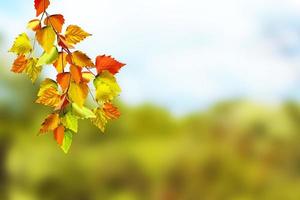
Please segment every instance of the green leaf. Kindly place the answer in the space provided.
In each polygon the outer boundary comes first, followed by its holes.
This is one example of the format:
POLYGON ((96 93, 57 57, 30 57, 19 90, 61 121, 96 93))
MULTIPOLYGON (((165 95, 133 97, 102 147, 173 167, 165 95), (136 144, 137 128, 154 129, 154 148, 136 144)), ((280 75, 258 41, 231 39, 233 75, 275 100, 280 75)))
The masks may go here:
POLYGON ((68 111, 62 119, 62 124, 67 128, 71 130, 76 133, 77 133, 78 129, 78 117, 71 112, 73 111, 68 111))
POLYGON ((64 152, 65 153, 67 154, 71 146, 73 137, 73 134, 71 130, 66 130, 64 134, 64 137, 63 142, 61 147, 64 152))
POLYGON ((49 53, 45 52, 43 54, 39 59, 37 65, 38 66, 46 65, 54 63, 57 60, 58 56, 58 52, 57 48, 53 46, 50 52, 49 53))
POLYGON ((96 118, 96 115, 89 109, 83 106, 83 107, 78 106, 76 103, 73 103, 72 106, 72 110, 75 115, 82 119, 96 118))

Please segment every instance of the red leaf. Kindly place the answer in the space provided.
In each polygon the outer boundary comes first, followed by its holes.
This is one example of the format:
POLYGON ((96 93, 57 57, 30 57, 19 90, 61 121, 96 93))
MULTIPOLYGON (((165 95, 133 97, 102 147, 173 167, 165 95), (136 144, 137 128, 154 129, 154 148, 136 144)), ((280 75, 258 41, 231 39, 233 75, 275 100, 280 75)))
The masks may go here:
POLYGON ((118 73, 120 69, 121 68, 127 64, 124 64, 117 61, 113 58, 111 56, 101 55, 103 56, 98 56, 96 59, 96 66, 98 74, 102 73, 102 71, 107 70, 111 73, 114 74, 118 73))
POLYGON ((34 4, 36 11, 36 16, 38 16, 46 10, 50 4, 50 1, 48 0, 35 0, 34 2, 35 6, 34 4))

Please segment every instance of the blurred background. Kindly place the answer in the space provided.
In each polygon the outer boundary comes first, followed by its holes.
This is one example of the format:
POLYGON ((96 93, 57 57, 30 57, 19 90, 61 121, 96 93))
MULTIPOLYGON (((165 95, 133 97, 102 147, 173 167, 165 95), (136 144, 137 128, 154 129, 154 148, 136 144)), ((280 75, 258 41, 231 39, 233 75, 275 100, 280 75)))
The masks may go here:
MULTIPOLYGON (((155 0, 148 1, 128 0, 87 0, 83 1, 63 0, 51 0, 50 13, 63 13, 67 24, 77 24, 94 35, 77 47, 93 57, 103 54, 111 55, 128 64, 117 77, 123 91, 118 103, 123 116, 118 120, 109 124, 106 133, 102 134, 87 121, 82 121, 69 154, 65 155, 54 142, 51 134, 39 137, 37 135, 40 125, 49 112, 47 108, 33 103, 41 81, 33 86, 27 76, 11 74, 10 69, 14 56, 7 52, 15 37, 26 30, 26 23, 34 17, 33 1, 14 0, 8 1, 0 0, 0 199, 7 200, 193 200, 300 200, 300 88, 300 4, 298 0, 155 0)), ((54 77, 54 68, 50 66, 43 71, 43 77, 54 77)))

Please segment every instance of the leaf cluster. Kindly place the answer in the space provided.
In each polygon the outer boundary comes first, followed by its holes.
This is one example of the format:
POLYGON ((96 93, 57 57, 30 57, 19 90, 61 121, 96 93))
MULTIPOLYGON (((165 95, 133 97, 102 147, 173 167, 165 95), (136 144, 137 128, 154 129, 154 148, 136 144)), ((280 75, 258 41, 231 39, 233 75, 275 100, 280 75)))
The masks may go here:
POLYGON ((102 55, 96 57, 95 62, 85 53, 75 49, 76 45, 92 35, 76 25, 68 25, 63 33, 66 18, 61 14, 55 14, 51 15, 46 11, 50 4, 50 0, 35 0, 34 4, 36 12, 36 17, 41 17, 28 21, 27 28, 35 34, 32 42, 27 33, 20 34, 15 40, 9 52, 15 53, 17 57, 13 63, 11 71, 15 73, 26 73, 33 83, 38 79, 44 67, 52 66, 57 73, 56 80, 47 78, 41 83, 37 98, 36 103, 53 108, 53 112, 47 116, 40 128, 40 134, 52 132, 55 139, 66 154, 69 151, 74 133, 78 132, 78 121, 81 119, 88 119, 103 132, 108 121, 119 118, 120 113, 117 107, 112 104, 113 100, 120 94, 121 90, 116 80, 115 76, 125 64, 119 62, 110 56, 102 55), (89 108, 86 104, 89 92, 98 107, 93 108, 89 108), (34 55, 36 43, 42 48, 43 52, 39 57, 34 55))

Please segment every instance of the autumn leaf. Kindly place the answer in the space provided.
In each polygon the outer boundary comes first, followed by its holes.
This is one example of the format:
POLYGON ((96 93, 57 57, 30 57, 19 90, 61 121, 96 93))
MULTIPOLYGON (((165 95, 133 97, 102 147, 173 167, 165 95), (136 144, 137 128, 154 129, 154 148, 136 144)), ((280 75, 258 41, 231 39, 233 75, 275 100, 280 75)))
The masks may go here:
POLYGON ((19 35, 15 40, 13 45, 9 51, 9 52, 16 53, 18 55, 22 54, 26 54, 32 51, 32 48, 29 38, 26 33, 23 33, 19 35))
POLYGON ((64 72, 66 73, 61 73, 57 75, 57 81, 59 85, 60 85, 63 91, 66 91, 68 89, 70 81, 71 76, 69 72, 64 72))
POLYGON ((102 73, 104 70, 108 70, 111 74, 115 74, 119 72, 120 68, 121 68, 126 65, 117 61, 113 58, 111 56, 107 56, 103 55, 102 56, 98 56, 96 59, 96 67, 98 74, 102 73))
POLYGON ((96 116, 93 111, 86 107, 82 106, 82 107, 78 105, 75 103, 73 103, 72 106, 72 110, 73 114, 80 118, 81 119, 85 119, 96 118, 96 116))
POLYGON ((103 106, 103 110, 107 119, 117 119, 119 118, 121 114, 118 109, 118 108, 113 105, 114 104, 109 103, 105 103, 103 106))
POLYGON ((83 72, 82 75, 82 81, 86 83, 88 83, 95 78, 94 74, 90 72, 83 72))
POLYGON ((42 47, 45 51, 45 52, 50 53, 51 49, 52 50, 56 37, 56 36, 55 32, 51 26, 47 26, 41 29, 36 32, 36 38, 38 42, 42 47))
POLYGON ((74 65, 71 65, 70 67, 70 71, 72 79, 78 84, 81 82, 82 78, 82 73, 81 70, 83 69, 74 65))
POLYGON ((108 120, 117 119, 120 117, 120 113, 117 108, 110 103, 105 103, 102 108, 100 107, 94 110, 94 114, 96 115, 96 118, 91 119, 91 122, 96 126, 103 132, 105 131, 105 127, 108 122, 108 120))
POLYGON ((54 110, 57 111, 63 111, 69 104, 70 103, 68 99, 66 98, 67 96, 68 95, 64 94, 60 97, 60 103, 56 106, 54 110))
POLYGON ((42 125, 41 130, 40 128, 40 133, 45 133, 50 131, 54 131, 58 126, 60 121, 59 116, 58 114, 50 114, 45 120, 42 125))
POLYGON ((71 130, 76 133, 77 133, 78 129, 78 117, 76 115, 75 116, 71 110, 69 111, 64 115, 62 119, 62 123, 66 128, 71 130))
POLYGON ((116 97, 118 96, 121 91, 120 87, 119 86, 116 81, 115 77, 109 72, 107 71, 102 71, 104 72, 99 75, 99 77, 98 75, 94 81, 94 85, 96 89, 96 100, 100 102, 106 102, 111 101, 116 97))
POLYGON ((36 103, 46 105, 44 106, 57 107, 59 105, 60 101, 60 96, 57 90, 53 88, 50 88, 46 90, 45 91, 42 96, 38 97, 38 100, 37 98, 36 103))
POLYGON ((56 107, 59 105, 61 98, 59 97, 61 97, 58 91, 58 87, 56 82, 50 79, 46 79, 41 85, 41 87, 38 93, 38 98, 36 101, 36 103, 42 104, 46 106, 55 107, 56 107))
POLYGON ((75 45, 76 44, 80 42, 86 38, 87 37, 92 35, 86 32, 81 28, 79 26, 73 25, 69 25, 71 26, 68 26, 65 34, 65 38, 67 43, 75 45))
POLYGON ((67 55, 67 53, 63 52, 59 52, 59 54, 57 60, 53 63, 55 64, 53 64, 56 69, 58 73, 62 73, 67 64, 67 59, 66 61, 67 55))
POLYGON ((59 34, 62 30, 63 25, 65 21, 65 20, 63 16, 64 15, 58 14, 54 14, 56 15, 52 15, 48 17, 44 20, 44 24, 48 26, 52 26, 54 30, 55 29, 59 34))
POLYGON ((94 115, 95 113, 96 118, 91 119, 91 122, 103 132, 105 131, 105 127, 108 121, 103 110, 104 109, 98 108, 94 110, 94 115))
POLYGON ((44 92, 46 90, 52 87, 55 89, 58 89, 58 87, 57 83, 53 80, 49 78, 47 78, 41 83, 40 88, 38 94, 38 96, 41 96, 44 92))
POLYGON ((73 138, 73 134, 72 131, 68 130, 65 130, 64 135, 63 141, 61 147, 64 152, 65 153, 67 154, 71 146, 73 138))
POLYGON ((35 0, 34 3, 34 4, 36 11, 36 16, 38 16, 46 10, 50 4, 50 1, 48 0, 35 0))
POLYGON ((54 131, 54 138, 60 146, 61 144, 62 146, 63 142, 65 133, 65 129, 64 126, 61 125, 57 127, 54 131))
POLYGON ((94 64, 88 56, 84 53, 80 51, 76 51, 72 53, 71 59, 73 64, 79 67, 91 67, 95 66, 94 64))
POLYGON ((88 94, 88 88, 87 84, 82 83, 78 84, 75 82, 71 82, 70 87, 68 91, 68 96, 71 101, 75 103, 79 106, 82 107, 84 104, 88 94))
POLYGON ((25 71, 26 73, 29 77, 33 83, 37 80, 38 77, 41 72, 42 68, 41 66, 37 66, 37 63, 38 59, 36 58, 30 58, 27 63, 25 71))
POLYGON ((58 51, 56 47, 54 45, 49 53, 45 52, 43 54, 39 59, 37 65, 38 66, 46 65, 54 63, 58 58, 58 51))
POLYGON ((12 72, 18 73, 22 73, 25 69, 27 65, 27 60, 25 56, 23 55, 19 55, 21 56, 18 56, 16 60, 15 60, 11 69, 12 72))
POLYGON ((64 36, 59 34, 58 37, 58 45, 62 47, 64 49, 73 49, 74 47, 74 46, 68 43, 67 42, 64 36))
POLYGON ((39 19, 36 19, 29 21, 27 27, 28 28, 32 30, 32 31, 36 31, 41 29, 41 23, 39 19))

